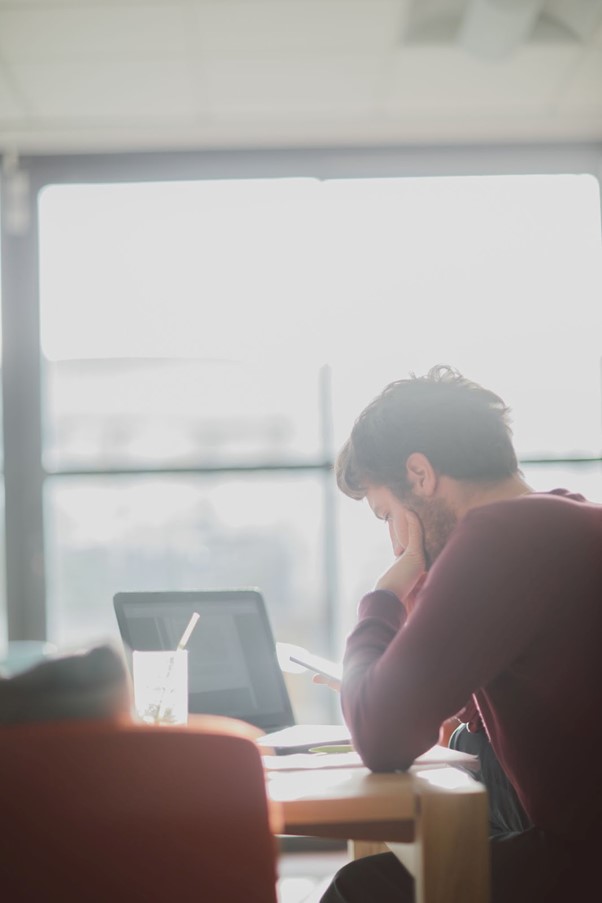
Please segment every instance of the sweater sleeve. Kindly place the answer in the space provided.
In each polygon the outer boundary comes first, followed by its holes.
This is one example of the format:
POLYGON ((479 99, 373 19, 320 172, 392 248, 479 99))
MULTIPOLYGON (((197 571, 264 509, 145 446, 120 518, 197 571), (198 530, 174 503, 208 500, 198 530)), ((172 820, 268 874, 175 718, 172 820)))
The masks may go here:
MULTIPOLYGON (((415 758, 437 742, 440 725, 462 709, 473 694, 519 654, 522 645, 528 643, 539 625, 538 594, 529 586, 529 562, 525 561, 523 537, 520 530, 508 531, 505 520, 483 511, 477 516, 468 516, 456 529, 420 591, 412 616, 406 621, 403 606, 392 593, 377 591, 367 594, 360 604, 358 622, 347 641, 341 697, 343 712, 355 745, 365 764, 374 771, 406 770, 415 758)), ((538 555, 531 541, 529 555, 538 555)))
MULTIPOLYGON (((348 638, 343 663, 344 667, 341 697, 343 713, 350 730, 354 744, 362 759, 373 771, 389 771, 409 767, 415 756, 409 752, 404 755, 404 743, 400 744, 400 726, 397 709, 395 680, 388 676, 383 656, 397 636, 402 633, 407 619, 404 606, 392 592, 380 590, 368 594, 361 600, 358 611, 358 623, 348 638)), ((426 749, 437 741, 437 730, 431 742, 427 742, 426 749)))

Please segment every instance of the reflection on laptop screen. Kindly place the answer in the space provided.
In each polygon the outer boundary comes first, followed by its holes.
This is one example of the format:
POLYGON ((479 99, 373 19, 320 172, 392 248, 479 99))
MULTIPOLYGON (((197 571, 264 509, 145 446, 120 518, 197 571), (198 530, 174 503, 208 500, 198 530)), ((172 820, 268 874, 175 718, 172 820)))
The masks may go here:
POLYGON ((127 650, 148 650, 175 649, 194 611, 199 611, 200 617, 187 645, 189 662, 189 712, 194 713, 212 713, 243 719, 267 731, 293 725, 294 719, 289 698, 277 658, 273 639, 263 600, 259 592, 252 590, 225 590, 210 592, 120 593, 113 600, 122 637, 127 650))

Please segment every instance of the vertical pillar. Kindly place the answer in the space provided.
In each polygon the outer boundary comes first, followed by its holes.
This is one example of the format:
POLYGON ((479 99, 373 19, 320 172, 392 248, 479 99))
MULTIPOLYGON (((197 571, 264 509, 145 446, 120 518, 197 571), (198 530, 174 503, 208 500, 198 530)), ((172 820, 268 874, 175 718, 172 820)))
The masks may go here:
POLYGON ((13 154, 4 158, 2 170, 1 219, 2 327, 2 377, 6 552, 6 580, 8 636, 11 640, 34 639, 46 639, 45 582, 43 532, 43 484, 41 428, 39 281, 37 193, 32 188, 29 174, 13 154))

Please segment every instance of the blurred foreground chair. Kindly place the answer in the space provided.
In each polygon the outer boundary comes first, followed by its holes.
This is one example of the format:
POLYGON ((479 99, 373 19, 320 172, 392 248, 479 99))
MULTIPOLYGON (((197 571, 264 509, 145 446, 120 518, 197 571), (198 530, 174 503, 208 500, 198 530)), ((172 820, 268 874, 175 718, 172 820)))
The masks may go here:
POLYGON ((0 848, 0 898, 9 902, 58 900, 62 903, 106 903, 110 901, 198 901, 204 903, 276 903, 276 814, 268 810, 261 757, 244 724, 221 718, 194 716, 188 728, 150 727, 123 721, 85 721, 8 726, 0 728, 0 772, 3 790, 0 814, 3 826, 0 848))

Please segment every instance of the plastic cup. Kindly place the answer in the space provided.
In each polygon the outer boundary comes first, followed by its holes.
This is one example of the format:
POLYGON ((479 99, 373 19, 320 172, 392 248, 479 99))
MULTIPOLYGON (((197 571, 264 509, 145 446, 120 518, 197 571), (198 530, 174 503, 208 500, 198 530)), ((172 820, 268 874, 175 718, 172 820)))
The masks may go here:
POLYGON ((166 651, 133 651, 133 662, 134 705, 137 717, 146 724, 176 725, 188 724, 188 650, 179 649, 166 651))

